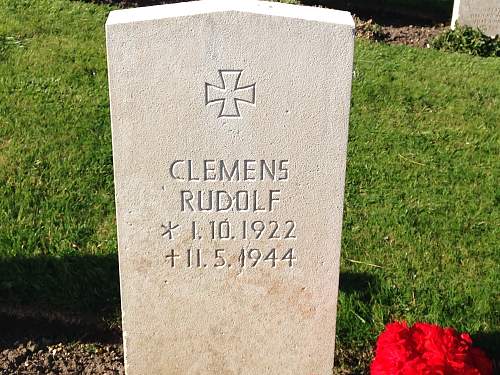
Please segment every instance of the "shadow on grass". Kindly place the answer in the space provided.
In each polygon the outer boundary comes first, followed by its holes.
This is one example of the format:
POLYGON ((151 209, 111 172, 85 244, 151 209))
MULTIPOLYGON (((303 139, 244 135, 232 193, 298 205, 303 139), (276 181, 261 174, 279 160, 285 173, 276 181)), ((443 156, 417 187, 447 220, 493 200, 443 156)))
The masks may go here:
POLYGON ((0 260, 0 341, 0 345, 8 346, 18 341, 44 338, 51 342, 94 341, 105 343, 120 342, 119 319, 120 299, 119 294, 118 257, 114 254, 98 256, 74 256, 21 258, 17 257, 0 260))
POLYGON ((441 23, 449 23, 451 18, 453 5, 453 0, 302 0, 301 3, 312 6, 317 5, 329 8, 347 10, 363 19, 372 19, 378 24, 385 26, 406 26, 410 25, 429 26, 441 23))
POLYGON ((0 306, 39 306, 47 310, 80 312, 97 316, 109 316, 119 309, 120 303, 119 291, 118 260, 116 254, 93 256, 89 255, 75 256, 63 256, 59 257, 47 256, 24 258, 15 257, 0 259, 0 306))
POLYGON ((80 316, 72 318, 61 314, 47 313, 51 317, 30 316, 26 316, 26 308, 20 317, 20 312, 16 310, 17 315, 0 312, 0 331, 2 334, 0 337, 0 351, 5 348, 10 348, 15 347, 18 343, 31 341, 46 345, 57 343, 69 343, 73 342, 88 343, 111 344, 121 343, 122 340, 120 328, 107 325, 103 322, 94 321, 83 318, 80 316))
POLYGON ((371 297, 371 293, 377 291, 379 287, 379 282, 375 276, 368 273, 342 272, 340 272, 339 287, 340 291, 346 294, 351 294, 356 293, 358 298, 362 301, 366 303, 370 302, 371 297))

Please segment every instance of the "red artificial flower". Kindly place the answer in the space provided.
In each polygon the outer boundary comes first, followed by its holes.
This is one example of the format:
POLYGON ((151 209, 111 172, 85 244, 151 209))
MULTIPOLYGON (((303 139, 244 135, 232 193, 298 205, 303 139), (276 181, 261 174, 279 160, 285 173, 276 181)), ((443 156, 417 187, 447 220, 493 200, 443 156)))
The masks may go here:
POLYGON ((493 375, 492 363, 481 349, 472 347, 472 338, 466 333, 459 334, 452 328, 442 328, 436 325, 425 323, 417 323, 410 328, 405 322, 401 323, 397 322, 388 324, 377 340, 376 355, 370 367, 371 375, 493 375))

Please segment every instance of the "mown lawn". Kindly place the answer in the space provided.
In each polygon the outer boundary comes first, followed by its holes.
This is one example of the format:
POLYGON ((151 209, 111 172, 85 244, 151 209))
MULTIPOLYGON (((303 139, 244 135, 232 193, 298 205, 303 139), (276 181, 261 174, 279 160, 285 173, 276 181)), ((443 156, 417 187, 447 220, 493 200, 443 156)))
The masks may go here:
MULTIPOLYGON (((359 42, 356 48, 356 76, 353 89, 337 339, 338 365, 348 372, 360 372, 369 362, 369 349, 386 322, 397 319, 433 322, 475 334, 479 343, 493 355, 500 348, 499 339, 499 179, 500 59, 486 59, 434 51, 359 42)), ((110 7, 65 0, 0 0, 0 197, 0 306, 23 305, 85 313, 107 319, 118 316, 119 307, 110 128, 103 24, 110 7)))

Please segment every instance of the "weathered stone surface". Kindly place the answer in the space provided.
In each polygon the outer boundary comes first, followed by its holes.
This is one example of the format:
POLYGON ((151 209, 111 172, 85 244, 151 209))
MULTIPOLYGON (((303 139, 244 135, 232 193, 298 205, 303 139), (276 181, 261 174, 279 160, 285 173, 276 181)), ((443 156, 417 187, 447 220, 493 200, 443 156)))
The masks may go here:
POLYGON ((453 29, 457 22, 461 25, 465 25, 478 28, 486 34, 492 37, 496 35, 500 34, 500 0, 455 0, 454 4, 452 20, 451 24, 453 29))
POLYGON ((111 106, 120 273, 126 370, 128 375, 172 374, 330 374, 333 364, 343 197, 354 38, 352 17, 345 12, 264 2, 215 0, 117 11, 111 13, 106 26, 111 106))

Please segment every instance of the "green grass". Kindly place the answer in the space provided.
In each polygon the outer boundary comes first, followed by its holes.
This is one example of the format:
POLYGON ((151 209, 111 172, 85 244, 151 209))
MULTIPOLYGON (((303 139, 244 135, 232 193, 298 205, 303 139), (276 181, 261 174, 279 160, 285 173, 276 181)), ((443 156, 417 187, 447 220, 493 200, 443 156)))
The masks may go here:
MULTIPOLYGON (((369 361, 369 349, 386 322, 397 319, 434 322, 478 335, 479 341, 492 355, 499 347, 499 175, 500 80, 494 78, 500 69, 500 60, 358 41, 352 103, 345 210, 337 340, 340 366, 346 373, 363 371, 369 361)), ((0 195, 0 305, 24 304, 89 313, 101 318, 113 316, 119 308, 110 129, 103 25, 110 7, 59 0, 0 0, 0 195)))
POLYGON ((106 307, 110 299, 118 300, 115 254, 116 248, 113 195, 112 167, 107 90, 107 82, 103 26, 109 8, 67 1, 6 1, 0 0, 0 93, 0 296, 26 303, 33 301, 56 305, 106 307))
POLYGON ((356 78, 353 89, 343 240, 342 272, 366 277, 361 289, 341 294, 338 336, 341 343, 369 341, 382 329, 385 322, 397 319, 432 322, 474 333, 482 333, 482 340, 492 354, 499 348, 499 205, 499 154, 500 82, 491 79, 500 68, 500 59, 485 59, 434 51, 359 42, 356 51, 356 78))

